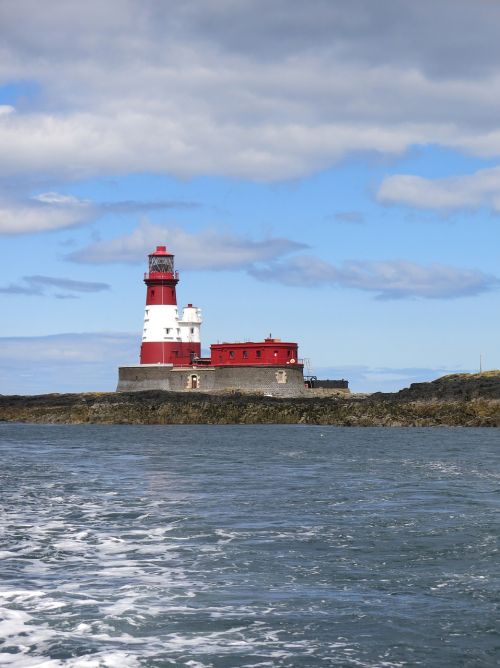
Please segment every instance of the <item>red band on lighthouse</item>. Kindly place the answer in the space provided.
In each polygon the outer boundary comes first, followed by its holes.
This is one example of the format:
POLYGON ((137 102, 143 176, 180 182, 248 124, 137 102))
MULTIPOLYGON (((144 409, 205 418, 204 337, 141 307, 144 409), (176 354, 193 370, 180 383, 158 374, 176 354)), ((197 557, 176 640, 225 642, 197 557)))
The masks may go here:
POLYGON ((177 305, 176 296, 176 292, 175 285, 171 285, 159 282, 155 282, 148 279, 144 279, 147 285, 146 304, 147 306, 152 305, 177 305))

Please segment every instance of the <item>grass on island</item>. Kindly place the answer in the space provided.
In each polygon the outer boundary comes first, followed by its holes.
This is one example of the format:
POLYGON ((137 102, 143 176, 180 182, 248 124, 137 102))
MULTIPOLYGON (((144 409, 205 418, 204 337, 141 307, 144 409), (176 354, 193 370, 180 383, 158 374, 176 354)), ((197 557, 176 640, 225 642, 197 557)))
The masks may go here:
POLYGON ((432 382, 440 381, 444 380, 461 379, 476 378, 493 377, 500 376, 500 370, 488 370, 490 371, 485 371, 473 373, 461 373, 449 374, 441 377, 432 382))

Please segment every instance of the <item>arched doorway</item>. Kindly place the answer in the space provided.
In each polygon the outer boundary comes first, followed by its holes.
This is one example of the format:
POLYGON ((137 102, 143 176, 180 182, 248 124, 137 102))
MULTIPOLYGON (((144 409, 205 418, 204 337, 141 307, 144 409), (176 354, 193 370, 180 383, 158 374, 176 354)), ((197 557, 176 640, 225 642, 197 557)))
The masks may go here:
POLYGON ((198 375, 194 374, 192 374, 190 378, 190 388, 193 389, 197 389, 198 387, 198 381, 199 383, 198 375))

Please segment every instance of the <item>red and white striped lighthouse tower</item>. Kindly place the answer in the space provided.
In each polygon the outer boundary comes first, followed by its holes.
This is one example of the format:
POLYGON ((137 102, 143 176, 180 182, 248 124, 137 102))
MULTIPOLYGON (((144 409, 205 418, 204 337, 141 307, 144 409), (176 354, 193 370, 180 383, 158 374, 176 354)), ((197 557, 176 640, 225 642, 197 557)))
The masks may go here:
POLYGON ((156 250, 149 255, 149 270, 144 277, 147 288, 146 302, 140 360, 140 364, 165 364, 177 366, 191 365, 194 359, 200 357, 201 349, 200 337, 201 311, 189 303, 183 310, 182 318, 179 317, 176 294, 176 286, 179 280, 178 272, 174 270, 174 255, 168 252, 165 246, 157 246, 156 250))

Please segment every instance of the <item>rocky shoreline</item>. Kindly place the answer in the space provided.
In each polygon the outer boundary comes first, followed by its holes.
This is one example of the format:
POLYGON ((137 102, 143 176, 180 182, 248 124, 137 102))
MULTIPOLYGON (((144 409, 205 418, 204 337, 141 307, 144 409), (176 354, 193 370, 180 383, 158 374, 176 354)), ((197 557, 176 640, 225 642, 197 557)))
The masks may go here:
POLYGON ((0 396, 0 421, 9 421, 39 423, 151 424, 308 424, 350 426, 477 426, 500 427, 500 371, 481 374, 463 374, 444 377, 430 383, 417 383, 397 393, 378 393, 367 396, 352 395, 287 399, 245 394, 193 394, 153 391, 126 393, 53 394, 32 396, 0 396))

